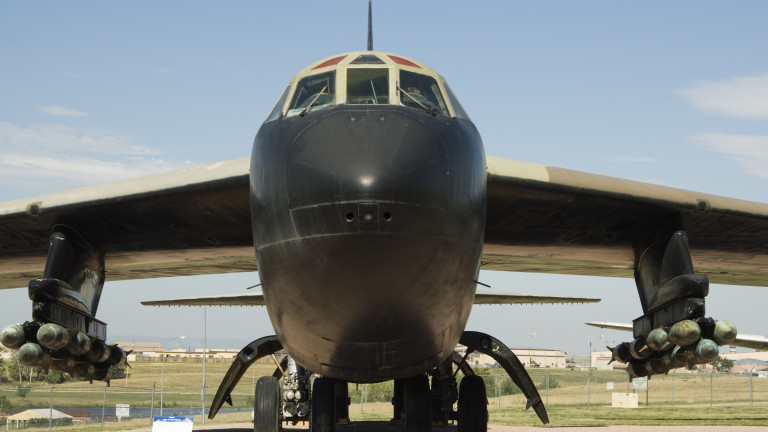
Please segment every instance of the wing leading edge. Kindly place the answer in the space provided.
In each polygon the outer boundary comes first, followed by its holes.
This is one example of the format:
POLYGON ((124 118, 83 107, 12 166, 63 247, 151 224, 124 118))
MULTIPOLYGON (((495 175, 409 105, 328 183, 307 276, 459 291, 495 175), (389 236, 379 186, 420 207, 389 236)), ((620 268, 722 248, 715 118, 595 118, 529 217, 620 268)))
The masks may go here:
MULTIPOLYGON (((142 301, 141 304, 147 306, 264 306, 264 298, 262 293, 239 294, 218 296, 210 296, 148 301, 142 301)), ((571 297, 526 294, 511 294, 499 292, 491 292, 485 291, 475 294, 474 304, 480 305, 499 304, 540 304, 579 303, 596 303, 601 299, 593 298, 571 297)))

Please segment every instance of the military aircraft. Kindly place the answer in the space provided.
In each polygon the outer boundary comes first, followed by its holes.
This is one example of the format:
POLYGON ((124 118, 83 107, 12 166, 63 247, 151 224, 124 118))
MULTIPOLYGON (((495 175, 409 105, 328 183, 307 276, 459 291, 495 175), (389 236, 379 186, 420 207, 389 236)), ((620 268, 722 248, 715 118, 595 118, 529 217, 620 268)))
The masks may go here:
POLYGON ((345 415, 347 383, 395 380, 394 416, 409 431, 428 431, 433 420, 457 420, 462 430, 485 431, 487 412, 484 387, 464 358, 453 354, 457 342, 494 357, 508 372, 544 423, 548 420, 542 401, 522 365, 503 343, 490 335, 464 330, 471 307, 477 303, 595 301, 587 298, 540 298, 476 292, 479 269, 635 277, 644 314, 634 323, 635 350, 624 358, 637 374, 663 373, 666 362, 700 363, 695 350, 704 341, 733 342, 734 330, 714 336, 718 323, 704 316, 708 282, 765 286, 768 260, 768 205, 488 156, 476 128, 443 77, 414 58, 371 50, 339 54, 314 62, 291 79, 255 137, 251 157, 54 194, 0 203, 0 289, 28 286, 33 305, 33 321, 4 329, 2 339, 27 365, 64 370, 84 379, 109 380, 111 367, 126 360, 121 348, 106 345, 106 324, 95 318, 104 281, 259 270, 262 293, 144 302, 153 305, 265 305, 276 334, 259 338, 242 350, 224 378, 209 413, 214 417, 250 364, 283 348, 289 355, 273 376, 260 379, 255 388, 255 431, 276 431, 281 421, 310 419, 313 429, 327 432, 345 415), (644 341, 653 330, 669 330, 681 321, 696 339, 648 348, 644 341), (459 387, 454 368, 466 375, 459 387))

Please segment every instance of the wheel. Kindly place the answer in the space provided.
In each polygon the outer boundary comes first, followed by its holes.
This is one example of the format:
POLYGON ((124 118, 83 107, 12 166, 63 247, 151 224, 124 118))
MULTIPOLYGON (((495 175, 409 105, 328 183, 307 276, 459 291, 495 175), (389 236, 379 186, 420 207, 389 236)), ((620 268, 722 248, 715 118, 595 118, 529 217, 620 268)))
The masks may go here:
POLYGON ((312 432, 333 432, 335 424, 335 414, 334 393, 335 385, 334 380, 327 378, 318 378, 314 380, 312 388, 311 409, 311 426, 312 432))
POLYGON ((458 432, 485 432, 487 429, 488 416, 487 399, 485 384, 481 376, 464 376, 460 384, 458 406, 458 432))
POLYGON ((280 428, 279 410, 281 401, 279 379, 271 376, 265 376, 260 378, 257 382, 255 390, 254 407, 254 432, 278 432, 280 428))
POLYGON ((405 379, 404 390, 404 428, 405 432, 431 432, 431 394, 427 375, 419 375, 405 379))

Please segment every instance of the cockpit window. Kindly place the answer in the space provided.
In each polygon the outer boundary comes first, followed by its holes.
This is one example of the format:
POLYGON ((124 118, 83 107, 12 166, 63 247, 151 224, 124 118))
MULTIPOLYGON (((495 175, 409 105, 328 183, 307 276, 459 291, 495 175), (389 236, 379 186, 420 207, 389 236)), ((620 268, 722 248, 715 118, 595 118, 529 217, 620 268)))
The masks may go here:
POLYGON ((265 121, 266 122, 270 122, 276 120, 280 118, 282 114, 282 110, 285 103, 290 92, 291 86, 289 85, 282 94, 265 121))
POLYGON ((333 105, 334 101, 334 93, 335 71, 324 73, 303 78, 297 85, 294 95, 287 114, 288 117, 299 115, 303 116, 312 111, 333 105))
POLYGON ((457 118, 463 119, 470 120, 468 115, 459 102, 457 98, 447 83, 444 82, 443 85, 446 91, 447 96, 453 108, 455 114, 457 118))
POLYGON ((388 69, 384 68, 349 68, 347 71, 347 104, 387 104, 389 100, 389 88, 388 69))
POLYGON ((385 64, 382 60, 376 56, 371 54, 362 54, 350 63, 355 65, 364 64, 385 64))
POLYGON ((437 115, 448 116, 449 114, 438 84, 434 78, 424 75, 403 70, 400 70, 400 81, 398 85, 398 91, 400 95, 400 103, 405 106, 425 111, 433 115, 437 115))

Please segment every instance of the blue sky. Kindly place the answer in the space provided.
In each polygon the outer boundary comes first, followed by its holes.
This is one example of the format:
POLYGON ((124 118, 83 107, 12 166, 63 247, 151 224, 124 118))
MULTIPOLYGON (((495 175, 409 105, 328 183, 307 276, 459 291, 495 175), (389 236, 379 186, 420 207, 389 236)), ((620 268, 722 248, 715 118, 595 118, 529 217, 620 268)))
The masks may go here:
MULTIPOLYGON (((768 26, 764 26, 768 3, 760 1, 723 2, 711 1, 643 2, 585 1, 498 2, 414 1, 374 1, 374 48, 416 58, 444 75, 483 135, 487 154, 768 203, 768 26)), ((0 6, 0 201, 249 155, 253 137, 290 77, 312 62, 342 52, 365 49, 367 1, 362 0, 328 2, 198 2, 194 1, 134 2, 3 2, 0 6)), ((587 320, 629 321, 641 314, 633 280, 483 272, 480 279, 498 290, 603 297, 600 305, 480 307, 473 311, 468 328, 492 333, 512 346, 562 348, 571 354, 585 354, 592 344, 622 340, 624 334, 581 326, 587 320)), ((107 283, 99 317, 110 324, 109 335, 153 336, 163 341, 184 334, 194 346, 202 335, 202 309, 143 309, 137 301, 143 299, 238 292, 255 283, 255 274, 107 283)), ((734 321, 742 332, 768 334, 761 307, 768 302, 766 289, 712 285, 707 315, 734 321)), ((246 342, 271 332, 265 309, 214 309, 208 311, 208 334, 246 342)), ((29 319, 25 289, 0 292, 0 315, 9 323, 29 319)))

